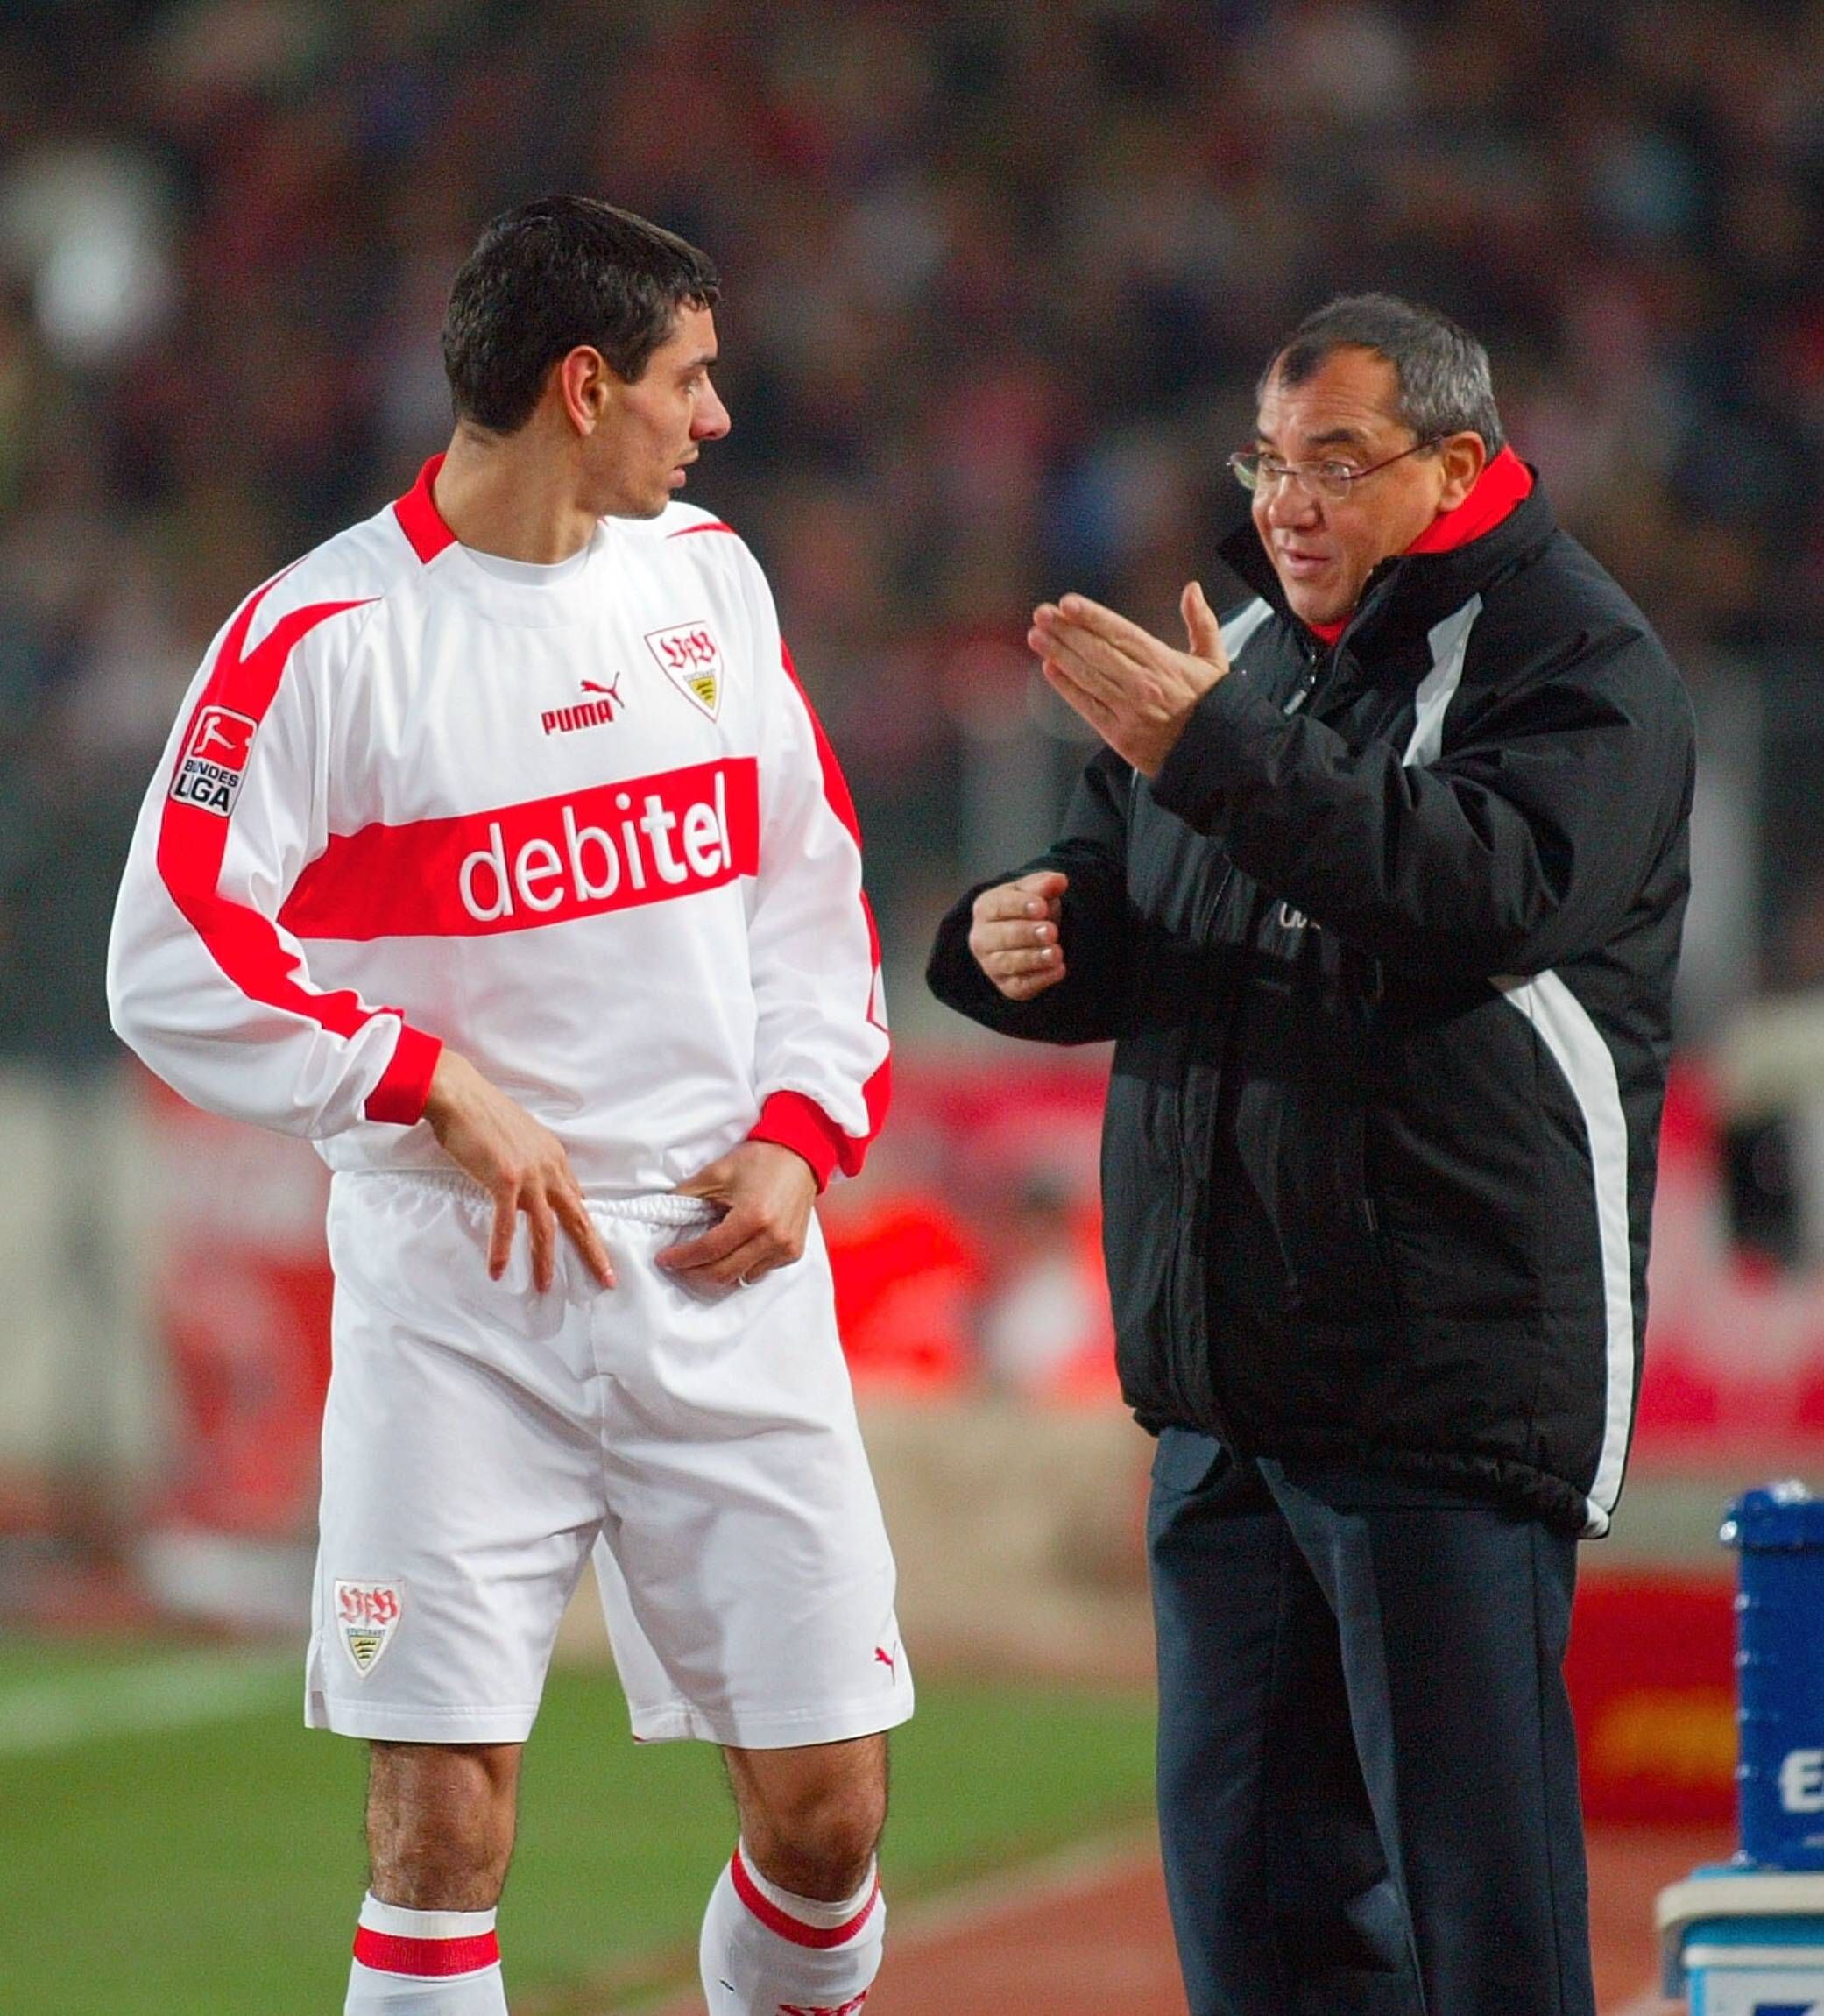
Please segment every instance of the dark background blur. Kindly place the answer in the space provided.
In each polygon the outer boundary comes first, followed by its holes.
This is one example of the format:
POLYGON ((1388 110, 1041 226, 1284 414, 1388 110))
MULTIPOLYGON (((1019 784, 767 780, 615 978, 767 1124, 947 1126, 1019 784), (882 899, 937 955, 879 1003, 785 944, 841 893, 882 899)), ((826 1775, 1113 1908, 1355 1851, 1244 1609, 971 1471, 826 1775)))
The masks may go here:
MULTIPOLYGON (((1728 1043, 1742 1014, 1824 982, 1824 712, 1813 700, 1824 609, 1824 9, 1778 0, 1721 5, 1545 0, 1149 0, 765 5, 419 0, 6 0, 0 23, 0 1293, 43 1345, 0 1350, 0 1464, 46 1444, 138 1447, 144 1409, 129 1395, 105 1432, 66 1392, 145 1271, 98 1264, 157 1177, 132 1150, 101 986, 107 917, 131 817, 180 693, 209 636, 251 584, 403 490, 450 426, 436 340, 449 278, 491 214, 553 187, 602 194, 701 242, 724 272, 719 381, 735 424, 691 485, 756 548, 861 810, 897 1024, 912 1062, 966 1038, 916 981, 933 919, 963 883, 1041 845, 1085 749, 1033 676, 1021 640, 1034 600, 1077 586, 1163 627, 1234 510, 1221 456, 1250 435, 1255 375, 1284 329, 1335 291, 1382 286, 1441 306, 1488 341, 1506 424, 1560 513, 1642 603, 1686 673, 1706 753, 1682 1022, 1693 1055, 1728 1043)), ((1798 1125, 1739 1156, 1737 1218, 1785 1263, 1824 1247, 1824 1209, 1798 1201, 1809 1135, 1798 1125)), ((1753 1123, 1802 1103, 1782 1079, 1753 1123)))
POLYGON ((1442 307, 1488 341, 1507 424, 1560 512, 1651 613, 1742 768, 1772 752, 1729 975, 1703 973, 1704 994, 1817 976, 1824 954, 1814 820, 1824 739, 1808 704, 1824 591, 1823 11, 1801 4, 1303 4, 691 5, 10 0, 0 32, 0 1043, 24 1054, 74 1057, 106 1048, 97 983, 104 916, 128 815, 201 647, 250 584, 402 489, 449 430, 436 339, 448 279, 487 216, 551 187, 600 192, 702 242, 725 273, 721 383, 736 425, 692 485, 757 548, 861 805, 887 941, 902 968, 983 842, 966 784, 971 739, 1009 739, 1026 697, 1022 613, 1071 584, 1163 624, 1185 577, 1207 569, 1227 451, 1250 432, 1252 381, 1277 336, 1333 291, 1382 285, 1442 307))
MULTIPOLYGON (((932 923, 962 886, 1043 845, 1086 746, 1036 677, 1022 641, 1032 603, 1076 586, 1172 635, 1177 596, 1241 506, 1221 463, 1251 434, 1255 375, 1283 332, 1334 292, 1385 286, 1442 307, 1488 342, 1506 425, 1560 514, 1643 605, 1687 676, 1702 737, 1679 1043, 1664 1137, 1640 1424, 1616 1532, 1588 1554, 1572 1674, 1593 1820, 1706 1821, 1713 1832, 1595 1870, 1605 2007, 1649 1977, 1651 1885, 1727 1850, 1734 1760, 1730 1595, 1716 1520, 1736 1488, 1789 1468, 1824 1485, 1824 4, 1784 0, 858 0, 774 6, 722 0, 0 0, 0 1804, 27 1938, 0 1949, 0 1999, 41 2010, 327 2007, 354 1884, 356 1794, 293 1728, 329 1323, 322 1167, 303 1144, 199 1116, 152 1086, 107 1030, 103 948, 128 831, 181 693, 212 633, 260 578, 405 490, 450 429, 436 337, 450 276, 491 215, 551 187, 584 190, 646 213, 703 244, 724 272, 719 384, 735 422, 689 487, 754 547, 861 809, 897 1037, 895 1110, 864 1175, 823 1202, 844 1336, 901 1570, 899 1614, 921 1671, 1143 1681, 1150 1636, 1139 1538, 1149 1448, 1113 1394, 1094 1181, 1100 1059, 992 1043, 931 1003, 918 978, 932 923), (284 1648, 170 1646, 201 1628, 284 1648)), ((514 1905, 516 1989, 545 2011, 609 2005, 617 1967, 662 1935, 687 1974, 700 1894, 678 1811, 654 1794, 629 1852, 681 1886, 648 1923, 604 1866, 599 1717, 562 1679, 540 1734, 527 1872, 514 1905)), ((908 1819, 940 1817, 927 1873, 1033 1850, 1031 1797, 1069 1837, 1145 1804, 1144 1703, 1100 1796, 1084 1724, 1053 1725, 1033 1689, 971 1735, 966 1704, 934 1690, 907 1744, 894 1879, 918 1863, 908 1819), (954 1759, 954 1786, 922 1791, 919 1743, 954 1759)), ((565 1625, 564 1659, 604 1656, 584 1602, 565 1625)), ((993 1979, 1031 1985, 1032 1940, 993 1979)), ((1141 2006, 1118 1967, 1105 2006, 1141 2006)))

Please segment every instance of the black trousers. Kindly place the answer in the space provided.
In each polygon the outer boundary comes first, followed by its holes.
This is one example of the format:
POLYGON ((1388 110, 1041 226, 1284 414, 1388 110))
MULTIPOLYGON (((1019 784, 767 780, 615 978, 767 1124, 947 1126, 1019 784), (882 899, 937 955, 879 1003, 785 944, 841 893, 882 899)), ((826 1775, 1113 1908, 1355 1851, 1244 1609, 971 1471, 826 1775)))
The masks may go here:
POLYGON ((1158 1797, 1167 1889, 1191 2016, 1594 2016, 1586 1870, 1571 1717, 1562 1675, 1575 1567, 1574 1543, 1487 1503, 1359 1472, 1234 1463, 1208 1436, 1168 1428, 1155 1455, 1148 1540, 1159 1649, 1158 1797))

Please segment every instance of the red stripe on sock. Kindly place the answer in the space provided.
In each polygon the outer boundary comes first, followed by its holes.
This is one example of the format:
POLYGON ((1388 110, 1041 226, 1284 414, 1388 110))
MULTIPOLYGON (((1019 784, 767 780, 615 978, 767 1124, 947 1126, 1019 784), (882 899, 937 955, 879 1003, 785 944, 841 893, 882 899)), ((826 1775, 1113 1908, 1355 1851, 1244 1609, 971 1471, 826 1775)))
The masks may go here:
POLYGON ((385 1934, 357 1925, 353 1949, 354 1957, 362 1964, 376 1970, 407 1976, 441 1977, 477 1971, 499 1962, 498 1938, 496 1932, 445 1939, 411 1938, 385 1934))
POLYGON ((769 1930, 793 1943, 807 1948, 828 1949, 845 1943, 858 1933, 873 1908, 880 1893, 878 1873, 866 1903, 852 1918, 837 1926, 825 1928, 805 1924, 777 1907, 759 1890, 737 1850, 731 1862, 731 1875, 738 1897, 753 1915, 769 1930))

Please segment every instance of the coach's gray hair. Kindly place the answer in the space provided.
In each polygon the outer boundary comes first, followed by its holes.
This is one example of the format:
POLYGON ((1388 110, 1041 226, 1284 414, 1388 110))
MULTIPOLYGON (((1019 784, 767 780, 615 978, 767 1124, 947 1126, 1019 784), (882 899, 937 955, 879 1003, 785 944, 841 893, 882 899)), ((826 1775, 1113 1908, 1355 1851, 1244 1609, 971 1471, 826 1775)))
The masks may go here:
POLYGON ((1366 348, 1391 364, 1396 380, 1398 415, 1422 441, 1467 430, 1479 434, 1490 457, 1504 445, 1505 436, 1494 397, 1488 357, 1483 345, 1446 315, 1384 293, 1340 296, 1305 318, 1276 350, 1256 386, 1259 398, 1274 378, 1290 388, 1309 379, 1337 349, 1348 347, 1366 348))

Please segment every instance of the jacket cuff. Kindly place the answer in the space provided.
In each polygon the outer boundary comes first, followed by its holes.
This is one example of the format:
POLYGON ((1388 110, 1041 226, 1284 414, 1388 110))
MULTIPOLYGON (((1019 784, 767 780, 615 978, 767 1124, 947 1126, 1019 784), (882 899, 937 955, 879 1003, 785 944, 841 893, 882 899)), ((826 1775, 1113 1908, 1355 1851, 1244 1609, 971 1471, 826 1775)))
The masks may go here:
POLYGON ((1150 784, 1154 800, 1202 832, 1216 831, 1232 810, 1236 792, 1264 783, 1272 750, 1287 732, 1288 717, 1241 672, 1232 671, 1207 691, 1192 711, 1179 739, 1150 784))
POLYGON ((443 1047, 442 1041, 402 1022, 399 1040, 391 1060, 364 1104, 363 1115, 369 1121, 404 1126, 415 1125, 423 1114, 434 1072, 443 1047))
POLYGON ((746 1138, 781 1145, 798 1154, 812 1169, 820 1194, 826 1188, 848 1138, 814 1100, 798 1092, 782 1091, 772 1093, 764 1100, 760 1117, 746 1138))

